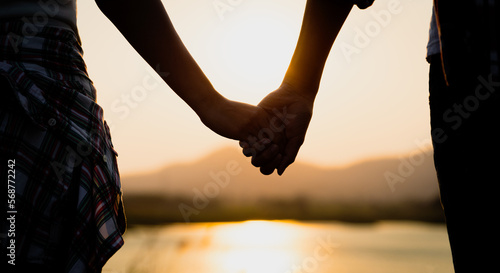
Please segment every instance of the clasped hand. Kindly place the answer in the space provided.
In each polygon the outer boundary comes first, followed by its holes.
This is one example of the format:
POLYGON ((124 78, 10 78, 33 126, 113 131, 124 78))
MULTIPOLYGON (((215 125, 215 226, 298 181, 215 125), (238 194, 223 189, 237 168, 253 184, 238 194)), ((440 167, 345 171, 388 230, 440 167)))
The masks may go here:
POLYGON ((312 116, 313 101, 301 96, 288 85, 283 85, 265 97, 257 106, 226 100, 219 104, 221 109, 202 121, 215 132, 226 137, 238 140, 245 156, 252 158, 252 165, 259 168, 262 174, 268 175, 273 173, 275 168, 281 176, 287 167, 294 162, 298 152, 305 139, 305 135, 312 116))

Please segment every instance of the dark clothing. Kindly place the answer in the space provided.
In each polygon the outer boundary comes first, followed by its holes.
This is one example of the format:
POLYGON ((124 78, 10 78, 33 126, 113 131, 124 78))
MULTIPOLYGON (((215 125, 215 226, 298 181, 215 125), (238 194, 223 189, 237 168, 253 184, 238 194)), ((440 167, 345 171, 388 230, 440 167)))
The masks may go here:
POLYGON ((500 158, 500 71, 499 67, 500 15, 500 2, 487 0, 467 1, 434 0, 440 36, 441 55, 430 56, 430 101, 432 133, 435 162, 443 207, 445 213, 455 269, 456 273, 469 272, 497 272, 499 267, 495 260, 500 254, 497 246, 500 242, 499 227, 496 217, 499 207, 498 194, 492 184, 500 181, 500 158))
POLYGON ((444 66, 445 76, 448 85, 461 85, 463 80, 467 78, 476 78, 480 75, 492 75, 497 81, 500 74, 499 66, 500 62, 500 3, 497 1, 479 0, 475 1, 462 1, 458 5, 456 1, 446 0, 435 0, 435 8, 440 37, 442 60, 444 66))
POLYGON ((374 1, 375 0, 354 0, 354 4, 355 4, 361 9, 365 9, 372 5, 374 1))
POLYGON ((435 165, 438 177, 442 204, 444 209, 455 269, 456 273, 469 272, 494 272, 498 267, 496 259, 500 254, 497 246, 500 241, 500 225, 495 217, 498 213, 498 194, 493 184, 500 182, 500 91, 500 82, 491 82, 490 75, 462 79, 460 85, 447 86, 445 80, 439 54, 431 57, 430 77, 429 81, 431 118, 435 165))

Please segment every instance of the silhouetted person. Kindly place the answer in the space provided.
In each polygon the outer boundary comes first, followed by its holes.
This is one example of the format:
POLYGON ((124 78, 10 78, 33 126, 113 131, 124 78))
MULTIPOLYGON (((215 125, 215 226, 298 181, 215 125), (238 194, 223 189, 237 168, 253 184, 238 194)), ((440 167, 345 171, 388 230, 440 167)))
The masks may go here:
MULTIPOLYGON (((121 185, 108 127, 104 121, 102 108, 96 103, 96 91, 86 71, 76 25, 76 0, 52 1, 26 0, 1 0, 0 5, 0 172, 3 183, 2 197, 9 193, 8 202, 2 202, 1 240, 2 268, 19 272, 100 272, 104 264, 123 244, 122 236, 126 225, 123 211, 121 185)), ((193 59, 177 34, 160 0, 97 0, 99 7, 137 51, 175 92, 196 112, 204 124, 220 135, 240 140, 256 135, 261 127, 270 127, 268 113, 260 108, 228 100, 216 91, 193 59)))
MULTIPOLYGON (((497 246, 500 241, 500 229, 497 218, 499 206, 495 183, 500 182, 500 101, 499 97, 500 77, 500 14, 498 1, 462 1, 436 0, 434 21, 431 31, 428 59, 431 63, 429 80, 432 135, 437 173, 453 257, 455 272, 491 272, 498 269, 496 258, 500 253, 497 246)), ((285 133, 285 148, 278 153, 268 149, 258 149, 250 143, 244 142, 240 143, 246 156, 253 156, 252 163, 261 169, 262 174, 271 174, 276 168, 280 175, 293 162, 304 140, 307 128, 312 115, 313 105, 328 54, 341 27, 355 1, 339 0, 308 0, 298 43, 294 54, 281 86, 262 100, 259 105, 267 109, 287 107, 290 118, 286 124, 285 133)), ((365 7, 374 1, 359 1, 365 7)))

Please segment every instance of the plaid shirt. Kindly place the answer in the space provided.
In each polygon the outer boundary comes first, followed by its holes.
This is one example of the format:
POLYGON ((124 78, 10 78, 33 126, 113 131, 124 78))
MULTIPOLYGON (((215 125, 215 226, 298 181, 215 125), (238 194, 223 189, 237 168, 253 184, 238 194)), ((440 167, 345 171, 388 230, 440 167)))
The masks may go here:
MULTIPOLYGON (((7 160, 15 160, 15 219, 16 265, 31 264, 49 265, 52 272, 99 272, 108 259, 123 245, 122 235, 126 226, 123 212, 121 186, 113 147, 110 138, 109 129, 103 119, 103 109, 95 102, 95 90, 87 74, 77 36, 70 30, 48 26, 27 32, 26 24, 20 21, 0 22, 0 171, 3 181, 7 180, 7 160)), ((3 216, 1 225, 2 257, 6 257, 5 251, 11 238, 7 237, 8 223, 3 216)))

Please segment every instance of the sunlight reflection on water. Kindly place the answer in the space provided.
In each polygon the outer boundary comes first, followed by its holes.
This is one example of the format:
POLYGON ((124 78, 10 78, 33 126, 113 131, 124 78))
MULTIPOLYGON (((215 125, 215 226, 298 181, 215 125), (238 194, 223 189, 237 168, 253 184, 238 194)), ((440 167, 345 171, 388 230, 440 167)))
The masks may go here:
POLYGON ((219 223, 178 224, 155 227, 140 227, 129 230, 125 235, 126 245, 106 264, 103 273, 164 273, 192 273, 196 272, 211 273, 320 273, 331 272, 348 273, 369 272, 398 273, 402 272, 415 273, 453 272, 445 226, 410 222, 383 222, 375 224, 350 224, 331 222, 261 221, 245 221, 247 222, 219 223))

